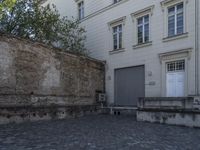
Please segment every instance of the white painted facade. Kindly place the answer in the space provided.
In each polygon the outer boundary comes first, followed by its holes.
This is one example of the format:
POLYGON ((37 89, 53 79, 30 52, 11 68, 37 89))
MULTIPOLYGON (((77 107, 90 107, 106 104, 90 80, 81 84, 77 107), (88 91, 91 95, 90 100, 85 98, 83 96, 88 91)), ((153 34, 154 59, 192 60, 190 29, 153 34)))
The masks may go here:
MULTIPOLYGON (((199 18, 198 31, 195 31, 195 0, 123 0, 116 4, 113 4, 113 0, 84 0, 84 5, 85 17, 81 21, 81 25, 87 30, 86 37, 87 35, 86 47, 90 52, 91 57, 106 61, 106 91, 109 103, 114 103, 114 70, 118 68, 122 68, 134 66, 145 65, 145 97, 167 97, 166 83, 167 79, 166 70, 166 63, 179 60, 185 60, 184 89, 184 96, 196 96, 200 91, 197 87, 200 83, 197 79, 197 74, 200 80, 200 72, 199 70, 195 77, 195 58, 196 52, 200 46, 200 42, 195 46, 196 33, 200 31, 200 15, 197 17, 199 18), (184 34, 175 37, 167 38, 167 8, 172 5, 179 3, 180 2, 184 2, 184 34), (145 14, 150 14, 150 43, 141 45, 137 45, 137 23, 136 18, 145 14), (123 27, 123 48, 117 51, 113 51, 112 24, 122 23, 123 27), (198 82, 198 84, 194 83, 198 82)), ((78 16, 78 5, 77 7, 78 0, 49 0, 48 2, 54 3, 63 16, 76 17, 78 16)), ((200 63, 197 67, 200 69, 200 63)), ((200 1, 198 5, 200 6, 200 1)))

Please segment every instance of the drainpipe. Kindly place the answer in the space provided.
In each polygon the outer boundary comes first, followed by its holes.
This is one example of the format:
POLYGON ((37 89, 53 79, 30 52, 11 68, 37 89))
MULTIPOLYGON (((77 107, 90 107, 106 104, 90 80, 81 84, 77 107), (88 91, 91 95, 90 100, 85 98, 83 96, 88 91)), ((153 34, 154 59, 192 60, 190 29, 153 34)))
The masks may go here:
POLYGON ((196 96, 199 96, 199 28, 198 30, 199 26, 199 0, 195 0, 195 92, 196 96))

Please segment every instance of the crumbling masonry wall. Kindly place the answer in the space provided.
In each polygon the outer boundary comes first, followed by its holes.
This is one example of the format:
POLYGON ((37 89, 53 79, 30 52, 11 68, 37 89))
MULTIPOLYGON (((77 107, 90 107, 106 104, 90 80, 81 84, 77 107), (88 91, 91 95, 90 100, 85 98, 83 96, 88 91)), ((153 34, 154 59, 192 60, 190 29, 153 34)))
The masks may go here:
POLYGON ((95 109, 96 101, 96 91, 104 91, 104 65, 102 62, 86 57, 60 51, 60 50, 47 47, 42 44, 18 38, 14 38, 6 35, 0 34, 0 123, 4 123, 29 120, 38 120, 54 118, 64 118, 67 116, 73 116, 77 112, 82 113, 85 111, 92 111, 95 109))

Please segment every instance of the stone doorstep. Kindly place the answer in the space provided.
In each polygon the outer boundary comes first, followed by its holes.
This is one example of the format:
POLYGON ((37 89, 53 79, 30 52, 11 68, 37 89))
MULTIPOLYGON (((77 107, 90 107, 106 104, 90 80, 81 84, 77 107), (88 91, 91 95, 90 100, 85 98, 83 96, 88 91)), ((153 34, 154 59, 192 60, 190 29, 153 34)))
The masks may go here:
POLYGON ((144 98, 139 98, 138 103, 138 108, 144 109, 142 108, 149 109, 176 109, 174 110, 181 109, 193 109, 194 102, 194 98, 192 97, 179 97, 175 98, 173 97, 169 98, 165 97, 148 97, 144 98))
POLYGON ((138 108, 137 111, 144 112, 160 112, 175 113, 181 113, 196 114, 200 114, 200 109, 177 109, 163 108, 157 109, 159 108, 153 109, 155 108, 142 108, 144 109, 138 108))
POLYGON ((101 113, 105 114, 116 115, 127 114, 131 114, 135 115, 136 113, 137 107, 131 107, 125 106, 127 107, 119 106, 110 106, 106 107, 101 107, 101 113))

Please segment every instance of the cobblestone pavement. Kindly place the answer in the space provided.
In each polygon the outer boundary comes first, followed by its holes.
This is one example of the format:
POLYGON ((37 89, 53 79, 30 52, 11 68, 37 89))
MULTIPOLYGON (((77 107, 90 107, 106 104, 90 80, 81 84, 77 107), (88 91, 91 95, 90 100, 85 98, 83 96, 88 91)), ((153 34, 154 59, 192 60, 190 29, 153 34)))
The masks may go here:
POLYGON ((66 120, 52 121, 5 125, 0 125, 0 150, 80 150, 148 150, 200 150, 200 129, 194 128, 180 127, 140 122, 136 122, 133 116, 119 116, 100 115, 96 116, 87 116, 80 118, 66 120))

